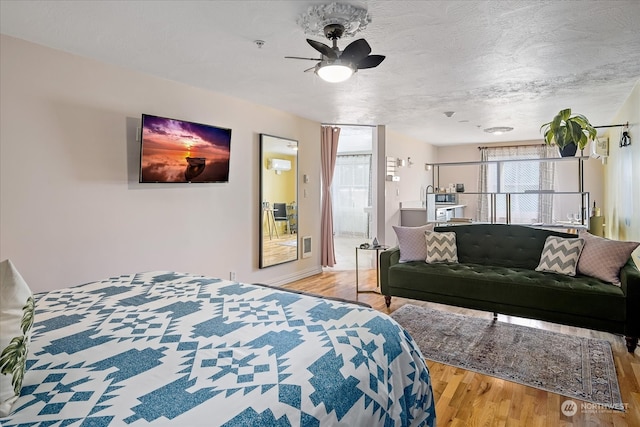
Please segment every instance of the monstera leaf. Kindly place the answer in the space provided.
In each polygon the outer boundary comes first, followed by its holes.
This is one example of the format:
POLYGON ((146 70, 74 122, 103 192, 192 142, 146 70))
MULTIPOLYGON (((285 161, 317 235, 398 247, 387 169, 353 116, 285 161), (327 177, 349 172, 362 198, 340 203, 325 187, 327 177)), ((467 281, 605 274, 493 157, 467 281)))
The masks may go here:
POLYGON ((12 376, 12 385, 17 396, 20 392, 26 366, 27 343, 26 336, 12 338, 10 343, 2 352, 0 356, 0 372, 5 375, 8 374, 12 376))
POLYGON ((29 339, 28 334, 33 324, 34 319, 35 305, 33 297, 31 295, 23 308, 23 315, 21 321, 21 329, 24 336, 14 337, 0 355, 0 373, 6 375, 11 375, 12 379, 12 385, 16 395, 20 394, 23 379, 26 368, 26 363, 29 339))
POLYGON ((35 304, 34 300, 31 295, 27 300, 26 304, 23 308, 23 316, 21 322, 21 328, 24 335, 26 335, 31 328, 34 322, 35 304))

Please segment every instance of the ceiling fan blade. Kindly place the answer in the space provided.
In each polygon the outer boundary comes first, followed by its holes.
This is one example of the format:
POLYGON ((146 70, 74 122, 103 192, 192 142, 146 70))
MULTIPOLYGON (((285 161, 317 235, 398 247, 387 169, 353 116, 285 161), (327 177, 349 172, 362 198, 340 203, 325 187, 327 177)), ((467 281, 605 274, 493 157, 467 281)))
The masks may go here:
POLYGON ((358 39, 347 46, 343 51, 340 57, 341 60, 345 60, 350 61, 357 63, 366 57, 371 53, 371 48, 369 44, 363 39, 358 39))
POLYGON ((320 58, 311 58, 305 57, 289 56, 285 56, 285 59, 292 59, 309 60, 318 61, 322 61, 322 59, 320 58))
POLYGON ((312 71, 316 69, 316 66, 314 66, 310 68, 304 70, 303 72, 307 72, 312 71))
POLYGON ((359 69, 364 69, 377 67, 386 57, 382 55, 370 55, 358 62, 357 67, 359 69))
POLYGON ((307 41, 312 47, 318 51, 323 55, 331 59, 337 59, 337 54, 332 48, 325 44, 314 40, 308 39, 307 40, 307 41))

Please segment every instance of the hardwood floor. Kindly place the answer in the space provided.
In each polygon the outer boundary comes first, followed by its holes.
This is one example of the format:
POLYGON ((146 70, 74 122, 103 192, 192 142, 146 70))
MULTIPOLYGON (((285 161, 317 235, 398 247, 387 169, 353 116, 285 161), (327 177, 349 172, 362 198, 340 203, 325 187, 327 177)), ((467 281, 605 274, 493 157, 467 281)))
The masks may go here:
POLYGON ((283 228, 283 230, 279 230, 277 236, 274 230, 271 236, 268 233, 263 236, 263 261, 264 265, 272 265, 296 259, 298 254, 298 234, 287 234, 283 228))
MULTIPOLYGON (((627 405, 626 412, 614 411, 592 405, 581 406, 584 402, 576 400, 578 412, 572 416, 563 415, 561 405, 567 398, 559 395, 488 376, 434 362, 428 361, 436 404, 437 425, 441 427, 448 426, 586 426, 640 426, 640 348, 633 355, 627 352, 623 337, 607 333, 521 318, 499 315, 499 321, 541 328, 562 333, 607 340, 611 343, 623 402, 627 405)), ((390 308, 385 307, 383 296, 373 294, 355 294, 355 271, 331 271, 290 283, 286 287, 320 294, 365 302, 377 310, 389 314, 404 304, 409 303, 472 316, 491 318, 491 313, 394 297, 390 308)), ((360 285, 375 287, 375 270, 360 270, 360 285)))

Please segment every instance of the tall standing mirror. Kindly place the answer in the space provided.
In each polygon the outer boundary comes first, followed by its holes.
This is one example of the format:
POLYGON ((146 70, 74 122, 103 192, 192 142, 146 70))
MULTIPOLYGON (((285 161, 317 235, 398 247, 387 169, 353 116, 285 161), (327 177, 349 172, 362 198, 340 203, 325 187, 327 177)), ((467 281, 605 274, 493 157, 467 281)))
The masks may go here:
POLYGON ((297 177, 298 141, 264 134, 260 134, 260 230, 259 267, 263 268, 296 260, 298 259, 298 232, 297 177))

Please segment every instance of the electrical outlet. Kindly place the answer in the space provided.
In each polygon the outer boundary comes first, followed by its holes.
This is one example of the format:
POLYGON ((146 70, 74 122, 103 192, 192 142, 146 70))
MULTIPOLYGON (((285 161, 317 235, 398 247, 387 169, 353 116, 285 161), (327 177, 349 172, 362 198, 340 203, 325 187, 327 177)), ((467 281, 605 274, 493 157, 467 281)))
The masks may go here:
POLYGON ((237 280, 236 279, 236 273, 232 271, 231 271, 229 275, 229 279, 233 281, 237 280))

